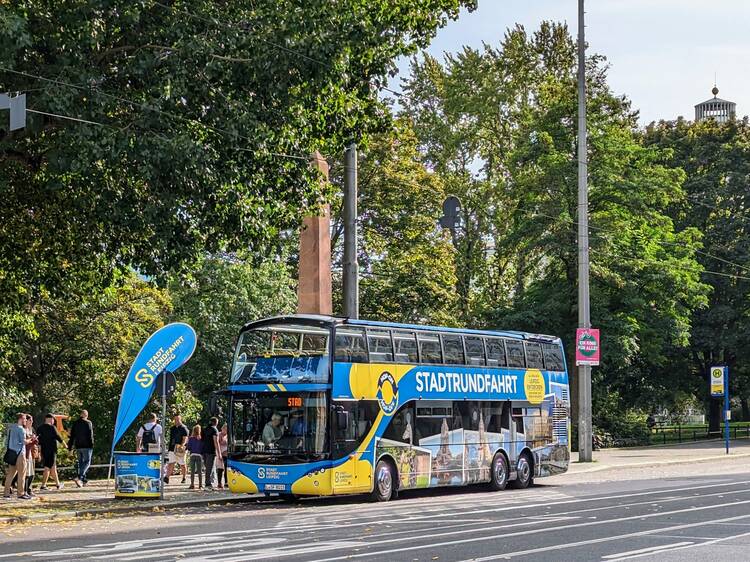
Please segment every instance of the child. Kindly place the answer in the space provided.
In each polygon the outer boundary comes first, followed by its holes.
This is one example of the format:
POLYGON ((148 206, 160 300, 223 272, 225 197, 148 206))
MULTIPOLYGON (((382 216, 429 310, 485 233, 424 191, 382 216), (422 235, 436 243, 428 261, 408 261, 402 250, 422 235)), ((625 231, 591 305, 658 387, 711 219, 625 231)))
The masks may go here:
POLYGON ((199 489, 203 489, 203 479, 202 475, 203 467, 203 462, 202 458, 203 452, 203 444, 201 438, 201 426, 196 424, 193 428, 187 443, 186 448, 190 455, 189 461, 190 473, 190 484, 189 489, 195 489, 194 480, 197 472, 199 483, 199 489))

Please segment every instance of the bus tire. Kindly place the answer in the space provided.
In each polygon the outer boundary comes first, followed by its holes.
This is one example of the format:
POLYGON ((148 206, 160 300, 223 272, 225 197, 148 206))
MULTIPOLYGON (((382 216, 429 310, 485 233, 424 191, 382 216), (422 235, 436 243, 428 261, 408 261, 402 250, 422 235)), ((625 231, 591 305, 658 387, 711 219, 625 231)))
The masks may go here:
POLYGON ((379 502, 385 502, 391 500, 394 495, 395 483, 396 479, 395 470, 392 464, 386 460, 380 459, 377 464, 374 473, 374 481, 373 490, 371 494, 371 500, 379 502))
POLYGON ((489 484, 491 490, 498 491, 504 490, 508 484, 509 468, 507 459, 502 452, 498 451, 493 458, 491 466, 491 478, 489 484))
POLYGON ((524 489, 529 487, 533 482, 533 466, 528 452, 523 452, 519 458, 516 465, 517 478, 511 482, 513 489, 524 489))

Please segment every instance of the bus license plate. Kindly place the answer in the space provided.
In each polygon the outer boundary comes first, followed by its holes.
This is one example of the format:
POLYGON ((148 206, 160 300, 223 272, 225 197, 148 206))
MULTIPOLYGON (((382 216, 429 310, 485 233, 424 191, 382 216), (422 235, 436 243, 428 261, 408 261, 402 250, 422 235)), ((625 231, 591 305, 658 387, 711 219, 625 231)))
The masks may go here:
POLYGON ((265 490, 270 491, 285 491, 285 488, 286 489, 284 484, 266 484, 265 486, 265 490))

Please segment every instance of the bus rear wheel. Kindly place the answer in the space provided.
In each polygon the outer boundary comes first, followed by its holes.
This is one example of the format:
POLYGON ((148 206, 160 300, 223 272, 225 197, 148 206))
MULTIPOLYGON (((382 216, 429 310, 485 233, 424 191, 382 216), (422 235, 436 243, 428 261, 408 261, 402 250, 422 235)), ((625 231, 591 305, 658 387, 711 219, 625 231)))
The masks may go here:
POLYGON ((498 451, 495 455, 492 461, 490 487, 492 490, 499 491, 503 490, 507 487, 509 469, 508 462, 504 454, 498 451))
POLYGON ((516 469, 517 471, 517 478, 511 483, 513 488, 518 489, 524 489, 530 486, 533 482, 533 474, 531 461, 527 452, 521 454, 518 460, 516 469))
POLYGON ((394 491, 395 474, 392 464, 385 460, 379 460, 374 471, 375 479, 374 486, 371 495, 371 500, 379 502, 384 502, 388 501, 393 497, 394 491))

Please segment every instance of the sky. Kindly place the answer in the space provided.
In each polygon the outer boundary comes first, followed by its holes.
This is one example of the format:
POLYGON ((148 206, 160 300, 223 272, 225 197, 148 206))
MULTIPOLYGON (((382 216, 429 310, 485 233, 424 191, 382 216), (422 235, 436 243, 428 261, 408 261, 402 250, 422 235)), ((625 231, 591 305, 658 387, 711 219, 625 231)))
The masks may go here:
MULTIPOLYGON (((694 119, 694 105, 710 98, 715 74, 720 98, 736 102, 738 116, 750 115, 750 0, 586 0, 586 38, 589 50, 606 56, 610 65, 609 82, 615 94, 627 96, 639 111, 642 125, 658 119, 675 119, 679 114, 688 119, 694 119)), ((519 23, 532 32, 544 19, 567 22, 573 35, 577 35, 577 0, 479 0, 479 9, 471 13, 463 11, 458 19, 439 31, 427 52, 440 58, 443 53, 457 51, 464 45, 479 47, 486 42, 497 46, 507 28, 519 23)), ((409 61, 404 59, 399 61, 400 77, 408 76, 409 61)))

